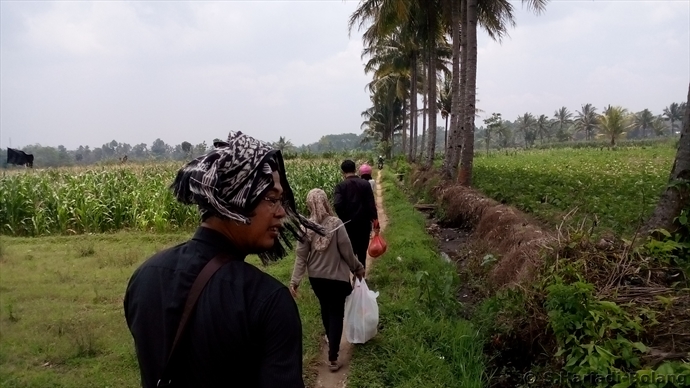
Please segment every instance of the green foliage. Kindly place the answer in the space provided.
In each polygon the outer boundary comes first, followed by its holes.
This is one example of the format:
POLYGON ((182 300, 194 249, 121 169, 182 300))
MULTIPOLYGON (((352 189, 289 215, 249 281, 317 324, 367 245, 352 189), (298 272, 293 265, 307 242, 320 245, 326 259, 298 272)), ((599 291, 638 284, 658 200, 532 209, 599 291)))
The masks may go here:
MULTIPOLYGON (((582 140, 578 141, 569 141, 553 143, 548 143, 535 145, 534 149, 600 149, 610 147, 610 141, 601 140, 597 141, 587 141, 582 140)), ((667 138, 654 138, 650 139, 624 139, 616 142, 617 148, 632 148, 647 147, 672 146, 673 142, 667 138)))
POLYGON ((527 317, 527 309, 524 307, 527 305, 526 294, 521 290, 508 288, 497 292, 496 294, 484 300, 478 307, 472 319, 476 327, 478 327, 485 339, 497 334, 509 334, 515 327, 515 322, 523 322, 527 317))
MULTIPOLYGON (((661 239, 655 239, 650 236, 643 247, 646 253, 659 262, 669 266, 682 266, 687 267, 690 262, 690 241, 686 238, 687 234, 676 233, 672 234, 662 228, 655 231, 659 233, 664 237, 661 239)), ((683 209, 683 214, 687 211, 683 209)))
MULTIPOLYGON (((187 206, 177 202, 168 186, 172 183, 179 166, 178 164, 153 164, 141 166, 117 166, 16 172, 0 178, 0 234, 37 236, 59 233, 96 233, 124 229, 151 230, 161 232, 190 229, 199 223, 199 216, 195 206, 187 206)), ((309 161, 291 160, 286 162, 287 176, 295 195, 298 210, 306 214, 306 193, 314 187, 323 188, 329 196, 333 196, 333 188, 341 178, 338 162, 329 160, 319 160, 309 161)))
POLYGON ((456 277, 452 273, 447 272, 432 279, 428 271, 417 271, 416 278, 419 289, 418 299, 422 304, 428 314, 455 315, 459 307, 459 303, 457 300, 453 291, 457 286, 454 281, 456 277))
POLYGON ((647 351, 646 346, 639 342, 633 342, 626 337, 630 335, 637 336, 643 331, 639 318, 634 319, 614 302, 597 300, 593 294, 594 286, 581 280, 568 284, 557 277, 553 283, 546 287, 547 295, 545 305, 549 318, 549 324, 556 337, 559 347, 556 357, 565 356, 564 370, 575 375, 588 375, 593 374, 605 376, 620 373, 629 368, 640 368, 639 354, 647 351))
MULTIPOLYGON (((647 240, 643 247, 646 254, 652 257, 657 261, 667 266, 677 266, 683 268, 686 273, 690 273, 690 206, 680 210, 680 214, 672 221, 679 227, 672 233, 664 229, 656 229, 652 235, 647 237, 647 240), (660 235, 660 239, 655 238, 660 235)), ((690 184, 686 181, 675 181, 668 186, 680 189, 690 189, 690 184)))
POLYGON ((476 158, 474 166, 474 184, 487 195, 499 201, 503 201, 534 214, 541 219, 553 225, 558 225, 563 215, 577 207, 573 222, 581 222, 585 216, 596 217, 598 227, 611 229, 615 232, 632 235, 635 229, 653 210, 660 194, 666 186, 675 151, 669 144, 663 144, 655 147, 622 149, 615 152, 609 150, 589 149, 541 150, 525 151, 507 155, 498 154, 488 157, 476 158))
POLYGON ((690 385, 690 364, 678 362, 671 362, 667 361, 662 363, 654 369, 646 368, 638 371, 627 381, 623 381, 613 387, 616 388, 626 388, 630 387, 647 388, 663 388, 686 387, 690 385))

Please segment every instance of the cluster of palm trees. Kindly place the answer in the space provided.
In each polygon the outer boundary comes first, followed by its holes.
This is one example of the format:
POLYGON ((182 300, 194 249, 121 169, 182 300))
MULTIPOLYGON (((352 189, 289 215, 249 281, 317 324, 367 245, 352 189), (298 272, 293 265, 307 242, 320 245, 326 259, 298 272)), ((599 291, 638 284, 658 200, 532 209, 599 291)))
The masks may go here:
POLYGON ((499 113, 493 113, 491 117, 484 120, 486 126, 482 129, 487 150, 493 136, 499 147, 508 147, 514 140, 514 133, 519 133, 526 147, 533 146, 537 138, 541 143, 545 142, 579 140, 592 140, 598 137, 608 139, 612 146, 623 135, 627 133, 629 138, 647 138, 651 136, 672 136, 679 127, 685 110, 686 102, 682 103, 673 103, 663 109, 663 113, 655 116, 648 108, 634 114, 619 106, 607 106, 600 115, 592 104, 585 104, 574 114, 565 107, 556 110, 551 118, 545 115, 537 117, 529 112, 519 116, 514 122, 504 121, 499 113))
MULTIPOLYGON (((402 146, 411 162, 419 162, 426 168, 431 168, 436 150, 437 113, 441 112, 443 119, 450 118, 443 167, 444 176, 449 179, 457 176, 460 184, 471 185, 476 105, 477 43, 477 26, 481 25, 492 39, 501 40, 509 27, 515 26, 513 6, 509 0, 362 0, 349 21, 350 32, 355 26, 365 30, 363 36, 364 46, 363 57, 369 57, 364 70, 374 76, 369 86, 372 106, 363 113, 365 132, 378 139, 390 157, 394 133, 402 132, 402 146), (422 115, 422 155, 417 155, 419 131, 419 115, 422 115), (438 104, 437 88, 445 93, 447 104, 438 104), (442 74, 445 80, 441 88, 437 87, 442 74), (417 107, 420 93, 422 97, 422 108, 417 107)), ((548 0, 522 0, 523 4, 538 13, 543 11, 548 0)))

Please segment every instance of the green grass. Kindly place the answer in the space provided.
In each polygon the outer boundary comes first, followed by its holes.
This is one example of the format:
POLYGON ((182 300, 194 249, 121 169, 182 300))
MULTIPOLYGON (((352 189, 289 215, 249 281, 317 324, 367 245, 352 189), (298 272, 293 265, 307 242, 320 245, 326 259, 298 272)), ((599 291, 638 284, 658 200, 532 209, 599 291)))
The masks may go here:
POLYGON ((667 182, 676 151, 669 142, 647 147, 633 147, 614 150, 584 149, 570 149, 521 151, 513 155, 496 153, 475 158, 473 184, 487 195, 535 215, 540 219, 556 226, 565 214, 577 207, 578 211, 571 222, 580 222, 585 215, 589 215, 590 220, 596 216, 599 227, 628 236, 633 234, 639 223, 650 215, 667 182))
POLYGON ((415 211, 394 182, 394 177, 387 172, 383 186, 385 191, 384 204, 389 223, 383 235, 388 244, 388 251, 374 263, 368 282, 370 289, 380 292, 378 299, 380 327, 378 334, 368 343, 354 346, 354 358, 348 383, 348 387, 483 387, 484 360, 482 353, 483 343, 470 323, 458 317, 459 306, 455 300, 455 290, 458 285, 458 278, 454 266, 443 261, 435 250, 433 239, 425 233, 424 217, 415 211))
MULTIPOLYGON (((154 252, 188 239, 190 234, 156 234, 120 232, 111 234, 28 238, 0 236, 0 387, 139 387, 139 372, 132 339, 125 322, 122 301, 128 279, 135 268, 154 252)), ((308 366, 317 360, 322 332, 318 303, 310 289, 307 278, 303 283, 298 304, 303 322, 305 377, 310 384, 315 379, 308 366)), ((247 260, 287 284, 292 271, 294 256, 264 268, 255 256, 247 260)))

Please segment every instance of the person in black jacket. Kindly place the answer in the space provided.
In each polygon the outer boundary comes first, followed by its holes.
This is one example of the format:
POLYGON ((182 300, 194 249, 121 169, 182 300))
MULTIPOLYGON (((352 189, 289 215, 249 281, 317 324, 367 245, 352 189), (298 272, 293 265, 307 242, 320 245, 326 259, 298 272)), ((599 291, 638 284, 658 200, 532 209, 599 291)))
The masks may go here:
POLYGON ((216 255, 223 253, 232 259, 221 267, 210 279, 200 295, 179 348, 179 358, 174 365, 172 379, 176 387, 214 388, 218 387, 303 388, 302 365, 302 326, 297 306, 288 288, 279 281, 244 260, 249 254, 257 254, 264 263, 280 259, 286 252, 280 241, 290 244, 284 229, 288 229, 298 241, 304 241, 308 229, 324 234, 323 228, 297 213, 294 198, 286 177, 281 153, 264 143, 238 132, 231 132, 227 142, 215 142, 216 149, 190 162, 179 171, 171 187, 178 201, 187 204, 197 204, 203 221, 191 240, 162 251, 145 261, 131 276, 124 299, 125 319, 133 338, 141 376, 141 383, 144 388, 156 387, 171 348, 190 288, 203 267, 216 255))
POLYGON ((335 187, 334 194, 334 205, 336 213, 341 220, 345 223, 346 230, 354 251, 362 265, 366 268, 366 262, 367 250, 371 235, 373 221, 378 219, 378 215, 373 191, 370 183, 356 175, 356 164, 351 160, 344 160, 340 166, 345 178, 335 187))

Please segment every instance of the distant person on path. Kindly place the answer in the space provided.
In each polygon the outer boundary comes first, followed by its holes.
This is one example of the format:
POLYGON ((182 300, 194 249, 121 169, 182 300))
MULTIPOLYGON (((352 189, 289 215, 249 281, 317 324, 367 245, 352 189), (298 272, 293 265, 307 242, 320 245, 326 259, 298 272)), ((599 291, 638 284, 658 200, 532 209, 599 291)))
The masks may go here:
POLYGON ((383 156, 379 155, 378 160, 378 168, 379 170, 383 169, 384 160, 383 156))
POLYGON ((376 182, 372 177, 372 167, 365 163, 361 165, 359 170, 360 174, 359 174, 361 178, 367 181, 368 181, 371 186, 374 193, 375 195, 376 191, 376 182))
POLYGON ((290 287, 293 297, 297 297, 297 289, 305 272, 308 272, 310 284, 320 304, 322 321, 326 335, 326 340, 329 344, 328 361, 328 366, 331 371, 337 371, 341 366, 337 361, 343 327, 345 300, 352 291, 352 286, 350 282, 350 273, 354 274, 358 279, 362 279, 365 271, 364 267, 357 259, 353 251, 350 240, 341 220, 332 212, 326 193, 321 189, 313 189, 308 193, 306 201, 310 214, 310 221, 321 225, 326 231, 326 236, 320 236, 312 231, 307 231, 307 237, 304 242, 298 243, 295 262, 290 287))
POLYGON ((339 218, 344 222, 347 233, 351 241, 352 247, 360 262, 366 269, 366 257, 372 229, 372 222, 378 219, 378 215, 373 191, 369 183, 355 174, 356 168, 355 163, 351 160, 344 160, 340 166, 345 178, 335 187, 334 194, 334 202, 335 210, 339 218))
POLYGON ((156 387, 171 349, 190 288, 202 269, 217 255, 222 254, 228 258, 212 276, 203 290, 189 319, 186 334, 180 342, 177 362, 174 363, 172 380, 176 387, 304 387, 302 372, 302 326, 297 306, 288 288, 279 281, 244 260, 249 254, 257 254, 264 263, 279 260, 286 252, 280 240, 289 245, 284 227, 299 241, 306 237, 305 230, 324 232, 322 228, 297 213, 293 194, 286 178, 282 155, 267 144, 239 132, 230 132, 227 142, 217 141, 215 149, 193 160, 180 169, 171 187, 179 202, 198 205, 202 222, 190 240, 155 254, 136 269, 129 282, 124 299, 125 318, 133 338, 144 388, 156 387))

